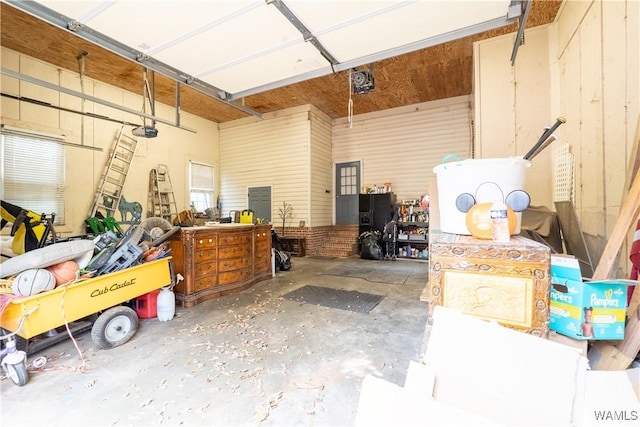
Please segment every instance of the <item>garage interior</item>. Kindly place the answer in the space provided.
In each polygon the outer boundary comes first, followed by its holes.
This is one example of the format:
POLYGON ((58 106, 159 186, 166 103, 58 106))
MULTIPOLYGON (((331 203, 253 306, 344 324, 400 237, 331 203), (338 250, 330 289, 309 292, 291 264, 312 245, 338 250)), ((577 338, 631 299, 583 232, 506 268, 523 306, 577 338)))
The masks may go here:
MULTIPOLYGON (((106 2, 4 1, 0 4, 2 63, 3 286, 10 289, 18 280, 8 272, 34 248, 17 253, 5 201, 51 217, 57 239, 69 243, 85 233, 97 238, 102 212, 117 222, 124 236, 149 224, 146 237, 162 227, 163 241, 136 251, 134 265, 117 273, 132 271, 145 279, 145 265, 163 265, 149 291, 168 286, 163 263, 167 263, 176 305, 168 321, 160 321, 160 311, 145 318, 136 304, 157 305, 150 292, 121 301, 140 317, 132 340, 109 350, 109 329, 98 345, 86 324, 69 338, 27 356, 29 382, 20 388, 2 371, 2 425, 304 425, 472 424, 503 425, 594 425, 596 409, 638 420, 638 292, 631 291, 637 272, 636 222, 640 213, 639 155, 640 123, 640 5, 635 1, 445 1, 317 2, 316 1, 106 2), (615 313, 622 336, 614 340, 573 338, 554 329, 553 283, 558 251, 578 258, 578 281, 612 281, 624 288, 627 309, 615 313), (522 158, 543 141, 546 146, 531 158, 516 189, 526 191, 529 202, 515 213, 517 226, 505 247, 477 234, 453 200, 462 192, 474 200, 466 209, 480 208, 493 182, 512 211, 506 177, 486 178, 470 175, 446 183, 447 163, 465 165, 467 160, 522 158), (524 360, 540 352, 554 355, 576 371, 572 377, 545 366, 513 366, 505 360, 506 348, 520 348, 512 357, 524 360), (39 138, 60 148, 61 161, 42 153, 21 153, 17 146, 39 138), (394 242, 378 237, 379 255, 370 257, 367 233, 384 233, 396 214, 394 242), (123 174, 112 164, 122 143, 134 141, 123 174), (455 316, 448 309, 503 324, 500 332, 455 316), (438 341, 461 325, 478 329, 480 338, 457 336, 438 341), (501 394, 513 378, 530 381, 531 390, 501 394), (564 403, 540 412, 546 392, 564 403), (563 391, 555 393, 543 385, 554 374, 563 391), (465 298, 470 286, 480 300, 490 288, 490 303, 465 298), (427 389, 424 366, 434 369, 435 385, 427 389), (105 184, 108 174, 120 175, 115 191, 105 184), (476 373, 495 362, 491 380, 476 373), (73 405, 44 397, 56 393, 73 405), (43 176, 58 170, 51 186, 43 176), (30 410, 34 394, 42 411, 30 410), (456 220, 463 232, 448 230, 456 220), (514 409, 497 415, 504 404, 514 409), (423 397, 432 402, 420 411, 423 397)), ((77 280, 49 291, 63 298, 84 283, 77 280)), ((26 297, 27 304, 46 305, 44 293, 26 297)), ((14 331, 17 319, 4 316, 2 330, 14 331)), ((38 336, 67 335, 63 324, 38 336)), ((21 299, 2 304, 18 313, 21 299)))

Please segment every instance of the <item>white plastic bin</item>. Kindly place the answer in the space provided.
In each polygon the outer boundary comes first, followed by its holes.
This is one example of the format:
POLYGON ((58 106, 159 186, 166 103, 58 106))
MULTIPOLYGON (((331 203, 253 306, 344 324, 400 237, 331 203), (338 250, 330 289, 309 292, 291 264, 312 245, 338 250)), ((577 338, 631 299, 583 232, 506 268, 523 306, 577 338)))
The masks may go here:
MULTIPOLYGON (((476 203, 492 202, 499 198, 504 200, 510 192, 517 190, 524 190, 525 178, 525 172, 531 166, 531 162, 518 157, 459 160, 459 156, 451 155, 445 157, 442 164, 436 166, 433 170, 437 178, 438 200, 440 219, 440 228, 442 232, 467 235, 471 235, 466 225, 466 213, 459 211, 456 206, 456 198, 463 193, 469 193, 476 199, 476 203), (458 161, 446 162, 450 157, 456 157, 458 161), (481 185, 486 182, 490 182, 498 185, 481 185)), ((521 213, 516 211, 517 225, 514 234, 519 234, 521 225, 521 213)))

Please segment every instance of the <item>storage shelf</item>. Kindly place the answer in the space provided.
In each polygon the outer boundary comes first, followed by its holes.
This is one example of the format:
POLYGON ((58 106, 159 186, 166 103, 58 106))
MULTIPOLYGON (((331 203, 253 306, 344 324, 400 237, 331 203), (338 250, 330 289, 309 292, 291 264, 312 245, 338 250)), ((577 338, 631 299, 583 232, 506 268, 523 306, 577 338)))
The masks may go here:
POLYGON ((399 235, 397 240, 399 241, 397 242, 407 243, 411 242, 411 243, 415 242, 416 243, 427 243, 428 239, 426 235, 420 234, 407 234, 403 235, 399 235))
POLYGON ((400 259, 409 259, 423 261, 427 261, 430 259, 427 257, 414 257, 404 256, 398 255, 397 258, 400 259))
POLYGON ((417 245, 428 244, 428 240, 424 239, 425 240, 402 240, 398 239, 398 242, 399 244, 403 244, 403 246, 406 244, 415 244, 417 245))
POLYGON ((415 221, 403 222, 399 221, 398 224, 399 227, 415 226, 416 227, 428 228, 429 224, 428 222, 413 222, 415 221))
POLYGON ((427 234, 429 225, 428 221, 398 221, 398 227, 399 233, 404 232, 403 236, 398 235, 397 246, 398 258, 422 261, 429 261, 429 254, 421 256, 423 257, 402 255, 403 251, 410 247, 412 248, 412 252, 420 252, 424 253, 428 248, 429 239, 427 234), (419 234, 415 232, 420 231, 419 234))

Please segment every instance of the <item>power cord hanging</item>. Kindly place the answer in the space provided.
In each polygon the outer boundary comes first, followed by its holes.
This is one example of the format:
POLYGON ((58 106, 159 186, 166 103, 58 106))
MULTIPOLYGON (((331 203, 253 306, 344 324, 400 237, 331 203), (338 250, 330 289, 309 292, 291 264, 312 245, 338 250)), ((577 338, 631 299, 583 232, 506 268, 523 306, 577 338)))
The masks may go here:
POLYGON ((75 348, 78 353, 82 363, 80 370, 82 372, 86 372, 87 368, 86 365, 86 361, 84 355, 72 333, 67 320, 65 312, 64 303, 67 287, 69 284, 74 283, 78 279, 66 283, 63 287, 63 293, 61 299, 61 313, 64 320, 64 324, 66 331, 68 335, 72 341, 75 348))

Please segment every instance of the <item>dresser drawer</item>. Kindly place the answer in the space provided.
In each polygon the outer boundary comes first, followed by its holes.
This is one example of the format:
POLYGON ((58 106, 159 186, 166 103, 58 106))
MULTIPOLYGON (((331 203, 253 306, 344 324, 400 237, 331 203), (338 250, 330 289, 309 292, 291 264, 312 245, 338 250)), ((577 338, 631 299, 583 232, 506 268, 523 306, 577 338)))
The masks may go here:
POLYGON ((215 275, 217 270, 215 261, 210 262, 200 263, 195 265, 194 277, 201 277, 209 275, 215 275))
POLYGON ((261 259, 256 259, 254 266, 254 272, 258 273, 259 272, 263 272, 270 271, 272 270, 271 259, 269 258, 259 258, 261 259))
POLYGON ((255 241, 255 247, 257 251, 259 251, 263 252, 267 251, 270 246, 270 242, 265 240, 255 241))
POLYGON ((255 240, 256 242, 261 241, 270 241, 271 237, 271 233, 266 231, 262 231, 260 232, 256 232, 255 235, 255 240))
POLYGON ((216 260, 217 256, 217 251, 214 247, 209 249, 202 249, 195 252, 194 257, 196 263, 199 263, 216 260))
POLYGON ((271 247, 265 247, 261 248, 256 248, 254 255, 255 258, 264 257, 270 258, 272 253, 271 247))
POLYGON ((250 257, 252 254, 251 247, 247 245, 242 246, 236 246, 220 247, 218 250, 218 259, 222 260, 225 259, 237 258, 246 257, 250 257))
POLYGON ((194 239, 195 245, 194 243, 195 250, 199 250, 209 248, 215 248, 217 244, 215 235, 206 235, 204 236, 196 236, 194 239))
POLYGON ((236 270, 244 268, 251 266, 251 259, 247 257, 242 258, 234 258, 222 260, 218 261, 218 271, 222 272, 227 271, 236 270))
POLYGON ((222 295, 240 291, 257 282, 271 277, 271 225, 241 225, 221 224, 216 226, 198 227, 184 227, 169 240, 174 260, 174 271, 183 275, 185 279, 175 285, 176 302, 185 307, 191 307, 209 299, 216 298, 222 295), (257 271, 255 265, 259 265, 257 271))
POLYGON ((244 269, 231 271, 227 272, 222 272, 218 274, 218 284, 223 285, 231 283, 240 282, 244 281, 252 277, 252 271, 250 267, 244 269))
POLYGON ((194 292, 199 292, 197 291, 206 290, 215 287, 217 284, 217 275, 209 275, 201 277, 194 279, 194 288, 195 286, 194 292))
POLYGON ((267 251, 263 250, 261 251, 257 251, 254 255, 254 259, 256 264, 260 262, 266 262, 270 264, 271 262, 271 251, 267 251))
POLYGON ((248 244, 252 242, 252 233, 245 233, 241 234, 221 234, 219 237, 219 246, 235 245, 239 245, 248 244))

